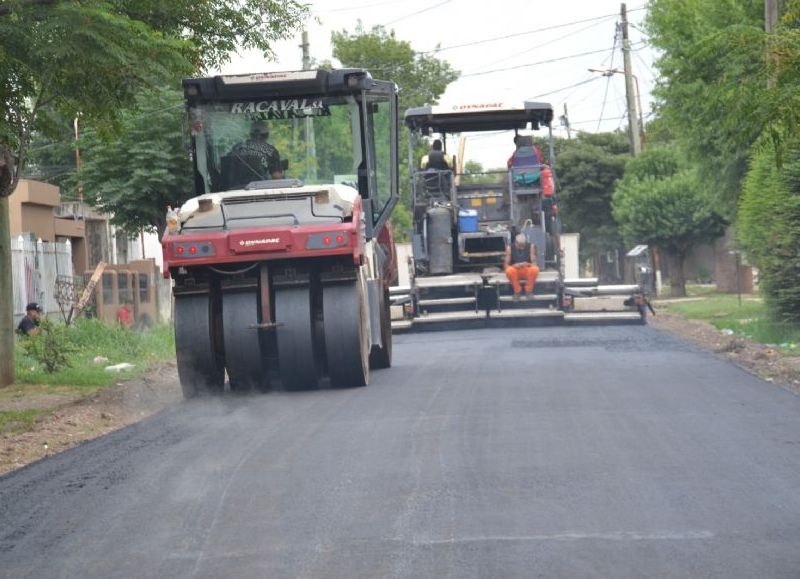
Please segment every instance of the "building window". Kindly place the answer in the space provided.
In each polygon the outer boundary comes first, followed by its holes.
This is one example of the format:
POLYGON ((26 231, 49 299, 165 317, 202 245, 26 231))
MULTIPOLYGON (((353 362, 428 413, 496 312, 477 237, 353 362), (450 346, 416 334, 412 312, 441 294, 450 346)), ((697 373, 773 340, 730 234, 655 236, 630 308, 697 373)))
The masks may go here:
POLYGON ((111 304, 116 303, 114 294, 113 281, 113 277, 114 273, 110 272, 105 272, 102 277, 102 281, 103 301, 104 304, 111 304))
POLYGON ((118 284, 120 303, 127 303, 131 302, 130 285, 130 274, 122 272, 118 272, 118 284))
POLYGON ((139 299, 140 303, 149 303, 149 275, 145 273, 139 273, 139 299))

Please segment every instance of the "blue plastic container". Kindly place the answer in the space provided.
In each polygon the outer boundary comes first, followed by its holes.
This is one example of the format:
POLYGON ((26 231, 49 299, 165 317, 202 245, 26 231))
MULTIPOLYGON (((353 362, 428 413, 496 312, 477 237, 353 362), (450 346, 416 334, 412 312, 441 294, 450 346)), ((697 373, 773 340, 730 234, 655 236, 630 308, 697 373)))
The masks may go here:
POLYGON ((459 226, 459 231, 463 233, 470 233, 478 231, 478 214, 477 210, 471 209, 460 209, 458 214, 459 226))

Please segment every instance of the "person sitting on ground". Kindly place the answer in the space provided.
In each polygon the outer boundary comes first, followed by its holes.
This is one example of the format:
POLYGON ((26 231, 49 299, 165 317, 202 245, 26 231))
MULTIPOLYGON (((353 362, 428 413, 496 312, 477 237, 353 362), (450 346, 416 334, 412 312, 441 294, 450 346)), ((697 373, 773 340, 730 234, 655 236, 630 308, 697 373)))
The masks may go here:
POLYGON ((284 174, 281 166, 280 155, 276 147, 268 142, 270 132, 266 121, 256 119, 251 126, 248 140, 235 145, 231 150, 230 155, 237 176, 241 173, 246 179, 235 179, 246 183, 252 181, 284 178, 284 174))
POLYGON ((532 298, 535 282, 540 270, 537 265, 537 247, 528 241, 525 234, 521 233, 515 237, 514 242, 506 248, 504 264, 506 276, 511 283, 514 294, 512 299, 519 301, 522 291, 520 280, 525 279, 526 300, 532 298))
POLYGON ((17 327, 17 331, 20 335, 27 336, 32 336, 40 334, 39 321, 40 315, 42 310, 38 303, 33 302, 26 305, 26 316, 22 318, 17 327))
POLYGON ((437 139, 433 141, 430 151, 422 157, 420 166, 422 170, 432 169, 441 170, 453 170, 453 162, 450 156, 443 152, 443 145, 441 139, 437 139))

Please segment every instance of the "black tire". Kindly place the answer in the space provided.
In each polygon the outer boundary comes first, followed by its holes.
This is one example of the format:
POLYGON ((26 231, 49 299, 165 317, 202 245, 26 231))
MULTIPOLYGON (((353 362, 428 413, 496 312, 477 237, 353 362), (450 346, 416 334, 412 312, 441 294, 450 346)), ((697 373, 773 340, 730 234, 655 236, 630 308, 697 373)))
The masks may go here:
POLYGON ((214 324, 215 313, 210 294, 175 296, 175 334, 177 367, 184 398, 191 398, 203 395, 222 393, 224 386, 224 368, 213 346, 214 324))
POLYGON ((334 387, 358 387, 367 385, 369 380, 369 356, 368 329, 366 315, 366 297, 359 281, 333 283, 323 287, 323 309, 325 345, 327 354, 329 376, 334 387))
POLYGON ((278 325, 276 331, 280 376, 285 390, 306 390, 319 388, 319 366, 314 337, 314 325, 312 300, 309 286, 299 286, 297 287, 280 287, 275 290, 275 320, 278 325))
POLYGON ((391 367, 392 363, 392 342, 391 319, 391 305, 388 290, 384 290, 380 306, 381 311, 380 315, 381 335, 382 346, 374 345, 371 350, 369 360, 369 365, 371 369, 383 369, 391 367))
POLYGON ((269 389, 269 378, 259 339, 259 331, 254 327, 258 322, 258 303, 256 291, 223 292, 222 300, 223 334, 225 349, 225 363, 232 391, 243 392, 254 390, 263 391, 269 389))

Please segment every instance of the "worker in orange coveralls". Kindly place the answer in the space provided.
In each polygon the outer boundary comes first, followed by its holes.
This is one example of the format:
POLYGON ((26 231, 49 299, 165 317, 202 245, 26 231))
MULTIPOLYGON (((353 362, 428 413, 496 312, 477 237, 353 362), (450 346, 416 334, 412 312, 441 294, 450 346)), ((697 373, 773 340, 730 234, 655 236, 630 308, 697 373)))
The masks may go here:
POLYGON ((537 265, 537 249, 535 245, 528 242, 527 237, 521 233, 516 236, 514 243, 506 248, 504 264, 506 276, 511 283, 514 293, 513 297, 514 301, 519 301, 522 291, 520 280, 525 279, 526 300, 532 298, 535 282, 540 270, 537 265))

